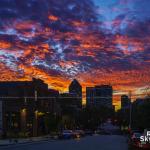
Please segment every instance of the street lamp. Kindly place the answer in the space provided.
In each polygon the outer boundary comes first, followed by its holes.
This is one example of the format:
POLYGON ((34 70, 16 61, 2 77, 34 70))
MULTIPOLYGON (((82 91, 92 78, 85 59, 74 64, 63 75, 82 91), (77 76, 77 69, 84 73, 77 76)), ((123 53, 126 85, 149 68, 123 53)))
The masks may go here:
POLYGON ((21 109, 21 128, 23 132, 26 130, 26 116, 27 112, 26 108, 22 108, 24 109, 21 109))
POLYGON ((34 118, 33 131, 33 135, 36 136, 37 136, 38 124, 38 110, 35 110, 34 113, 34 118))

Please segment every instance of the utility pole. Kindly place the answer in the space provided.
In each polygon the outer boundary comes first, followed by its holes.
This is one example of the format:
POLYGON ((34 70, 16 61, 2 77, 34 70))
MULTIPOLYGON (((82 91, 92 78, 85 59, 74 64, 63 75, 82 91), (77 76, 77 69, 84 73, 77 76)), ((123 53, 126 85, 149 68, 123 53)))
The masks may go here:
POLYGON ((129 95, 130 103, 130 110, 129 123, 129 128, 131 131, 132 123, 132 93, 133 92, 129 91, 129 95))

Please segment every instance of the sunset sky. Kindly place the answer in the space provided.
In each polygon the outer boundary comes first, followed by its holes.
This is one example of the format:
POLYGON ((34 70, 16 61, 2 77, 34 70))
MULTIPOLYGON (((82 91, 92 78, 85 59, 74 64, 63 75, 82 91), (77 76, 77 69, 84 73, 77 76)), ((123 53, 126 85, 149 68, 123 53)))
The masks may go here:
MULTIPOLYGON (((150 0, 0 0, 0 80, 31 80, 32 77, 40 78, 50 85, 48 87, 57 89, 62 92, 67 91, 68 85, 71 81, 74 78, 78 79, 85 91, 85 86, 90 86, 104 84, 112 84, 116 94, 121 94, 130 90, 135 94, 141 94, 146 87, 150 85, 150 8, 149 10, 150 0)), ((118 99, 114 99, 114 103, 117 103, 118 99)))

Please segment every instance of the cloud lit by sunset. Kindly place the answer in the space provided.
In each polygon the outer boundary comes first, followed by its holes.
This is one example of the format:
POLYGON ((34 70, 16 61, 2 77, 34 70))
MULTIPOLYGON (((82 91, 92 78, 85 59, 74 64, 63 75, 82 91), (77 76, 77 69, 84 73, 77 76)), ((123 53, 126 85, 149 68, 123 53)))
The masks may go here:
MULTIPOLYGON (((150 36, 149 38, 150 30, 150 8, 149 10, 150 1, 146 0, 46 0, 0 0, 0 71, 1 69, 0 80, 31 80, 32 77, 41 78, 48 84, 50 88, 55 88, 62 92, 67 90, 68 86, 73 78, 77 78, 81 83, 84 89, 83 90, 85 93, 85 87, 90 86, 104 84, 111 84, 116 92, 119 93, 130 91, 130 90, 137 94, 141 94, 144 87, 149 86, 150 80, 150 36)), ((118 98, 114 99, 114 104, 117 104, 118 98)))

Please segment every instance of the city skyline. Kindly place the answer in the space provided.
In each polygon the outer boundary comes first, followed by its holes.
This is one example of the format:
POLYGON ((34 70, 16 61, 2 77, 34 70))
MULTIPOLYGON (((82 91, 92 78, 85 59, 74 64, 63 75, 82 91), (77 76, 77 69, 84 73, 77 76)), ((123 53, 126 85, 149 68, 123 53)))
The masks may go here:
MULTIPOLYGON (((50 87, 63 92, 67 91, 68 86, 72 79, 77 78, 83 87, 83 93, 85 93, 85 87, 106 84, 111 84, 114 90, 114 94, 127 94, 130 90, 135 94, 142 94, 145 88, 150 86, 150 73, 149 36, 150 30, 149 28, 150 18, 147 14, 149 13, 149 7, 150 2, 146 0, 86 0, 79 1, 75 0, 65 0, 61 1, 49 0, 40 0, 42 1, 34 0, 21 1, 15 0, 0 0, 0 28, 0 69, 1 67, 0 81, 8 81, 16 80, 23 81, 32 79, 32 77, 39 78, 45 81, 50 87)), ((120 98, 116 97, 113 102, 117 105, 119 104, 120 98)))
MULTIPOLYGON (((85 93, 82 86, 78 80, 77 79, 73 79, 68 85, 67 90, 64 92, 51 88, 49 88, 47 83, 46 83, 42 80, 38 78, 32 78, 32 80, 18 81, 0 81, 1 87, 3 87, 0 93, 4 95, 0 97, 0 98, 5 99, 21 98, 25 99, 29 98, 33 99, 40 98, 40 99, 45 98, 55 98, 55 95, 54 97, 52 96, 42 95, 41 97, 40 91, 38 91, 31 86, 31 84, 29 87, 29 83, 31 83, 37 81, 42 83, 45 84, 49 91, 47 94, 49 93, 50 94, 55 93, 56 95, 59 94, 59 96, 63 95, 63 98, 66 98, 67 102, 70 99, 71 102, 73 98, 74 100, 74 95, 79 101, 79 105, 84 107, 88 106, 90 100, 94 105, 98 105, 96 103, 102 104, 106 102, 104 101, 107 101, 109 105, 109 102, 113 108, 114 106, 116 111, 120 109, 121 107, 121 100, 124 95, 120 94, 118 94, 116 95, 114 89, 113 91, 113 86, 109 85, 111 84, 105 85, 107 84, 102 84, 96 85, 92 87, 86 87, 85 93), (24 86, 24 90, 25 93, 23 93, 19 96, 7 96, 3 93, 10 93, 13 95, 17 93, 19 91, 14 87, 20 85, 24 86), (34 91, 34 95, 30 96, 24 95, 26 93, 26 90, 28 91, 28 88, 32 88, 31 89, 36 91, 34 91), (13 93, 11 89, 7 89, 10 88, 13 87, 13 93), (111 99, 111 103, 107 100, 111 99), (89 96, 89 92, 91 93, 89 96), (117 98, 117 102, 116 104, 116 100, 117 98), (28 87, 26 86, 27 84, 28 86, 28 87)), ((133 102, 133 100, 135 101, 138 97, 141 98, 147 95, 143 94, 137 95, 132 95, 132 93, 129 93, 127 93, 127 96, 131 96, 129 95, 131 94, 132 99, 133 102)))

